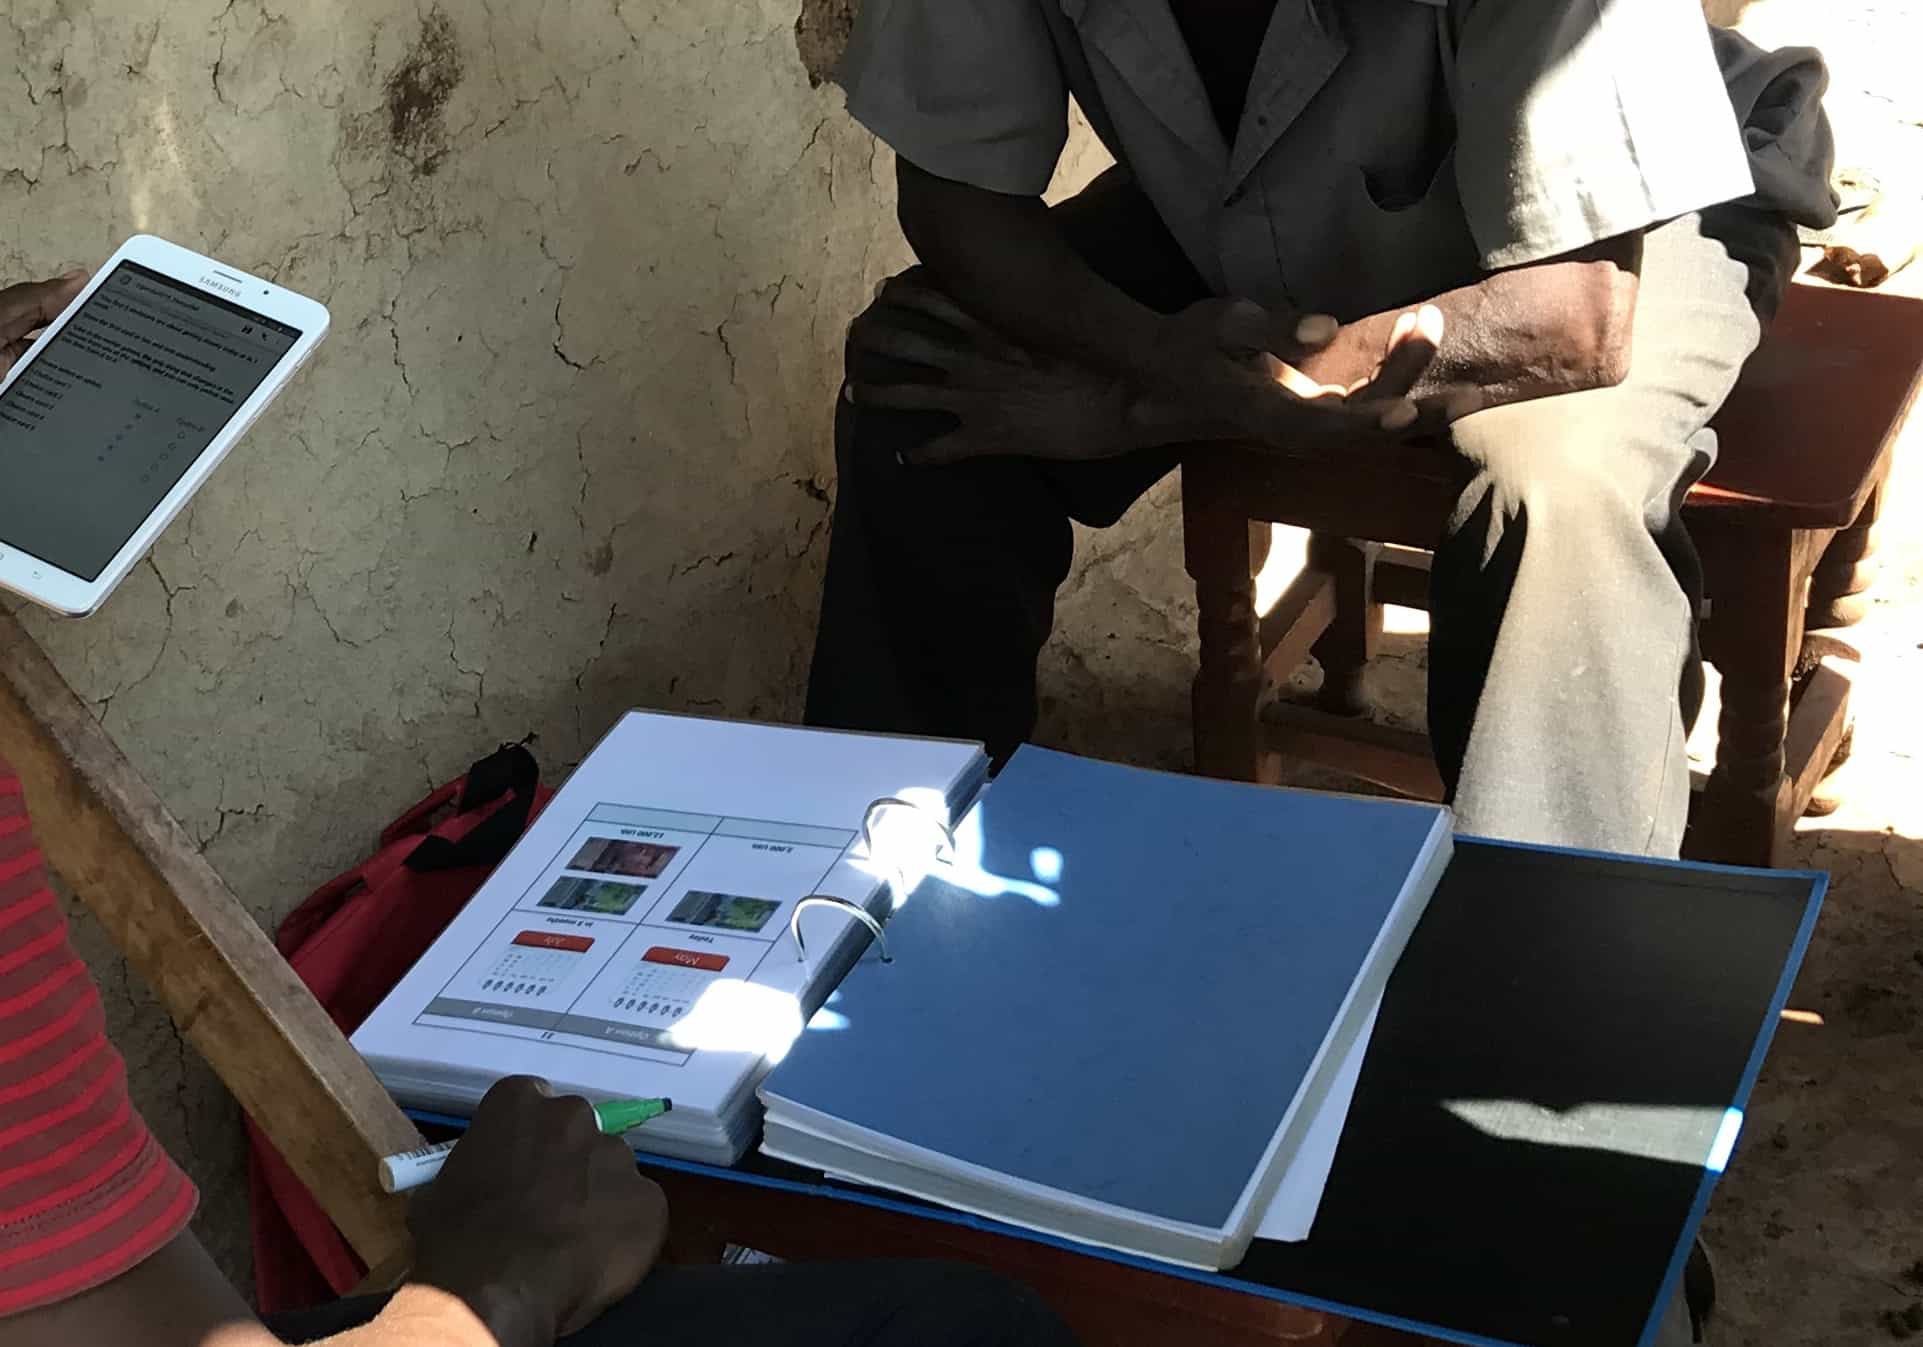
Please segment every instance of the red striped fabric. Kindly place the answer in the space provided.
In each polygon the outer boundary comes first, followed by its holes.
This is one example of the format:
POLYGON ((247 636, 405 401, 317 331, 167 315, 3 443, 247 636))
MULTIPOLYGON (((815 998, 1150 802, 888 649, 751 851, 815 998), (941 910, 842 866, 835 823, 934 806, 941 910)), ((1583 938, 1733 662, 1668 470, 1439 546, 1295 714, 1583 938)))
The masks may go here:
POLYGON ((122 1059, 105 1039, 103 1013, 95 986, 69 943, 64 915, 48 884, 18 779, 0 759, 0 1315, 63 1300, 112 1279, 150 1256, 185 1228, 198 1200, 192 1185, 159 1146, 128 1100, 122 1059))

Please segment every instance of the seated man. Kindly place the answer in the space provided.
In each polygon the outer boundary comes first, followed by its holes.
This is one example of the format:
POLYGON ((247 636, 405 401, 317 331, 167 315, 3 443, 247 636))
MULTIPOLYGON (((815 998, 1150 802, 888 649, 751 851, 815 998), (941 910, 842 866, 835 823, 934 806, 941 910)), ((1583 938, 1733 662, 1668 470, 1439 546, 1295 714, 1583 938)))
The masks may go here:
MULTIPOLYGON (((0 1347, 258 1347, 323 1339, 343 1347, 550 1347, 560 1335, 583 1347, 1072 1347, 1068 1332, 1029 1295, 970 1268, 922 1263, 656 1268, 668 1225, 664 1198, 619 1139, 600 1135, 585 1100, 555 1097, 527 1078, 504 1081, 489 1094, 437 1182, 415 1199, 410 1215, 417 1257, 407 1284, 392 1297, 341 1303, 268 1327, 260 1324, 187 1227, 197 1201, 192 1185, 157 1144, 129 1102, 123 1061, 104 1038, 99 994, 70 944, 63 913, 45 878, 18 777, 0 760, 0 1347)), ((22 353, 33 330, 54 318, 84 284, 85 275, 0 290, 0 374, 22 353)))
POLYGON ((852 112, 898 150, 900 222, 923 267, 890 285, 854 330, 838 428, 839 496, 807 712, 814 724, 983 738, 1001 758, 1033 730, 1036 661, 1072 558, 1071 520, 1106 527, 1177 463, 1181 446, 1228 438, 1294 448, 1443 433, 1466 482, 1434 559, 1429 711, 1435 754, 1466 832, 1674 856, 1689 793, 1684 744, 1702 692, 1695 632, 1701 574, 1678 508, 1717 450, 1707 423, 1730 391, 1794 267, 1792 216, 1815 225, 1833 217, 1820 61, 1805 51, 1772 61, 1677 0, 866 0, 841 75, 852 112), (1040 202, 1064 144, 1071 93, 1119 165, 1053 211, 1040 202))

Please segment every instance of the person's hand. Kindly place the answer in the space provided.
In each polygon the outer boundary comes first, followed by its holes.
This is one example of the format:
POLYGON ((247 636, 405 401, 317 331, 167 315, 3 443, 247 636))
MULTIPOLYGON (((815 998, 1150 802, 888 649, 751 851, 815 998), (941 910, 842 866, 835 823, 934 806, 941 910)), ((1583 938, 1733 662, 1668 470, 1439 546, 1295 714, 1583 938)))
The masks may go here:
POLYGON ((415 1198, 408 1219, 418 1248, 412 1280, 430 1284, 462 1298, 493 1332, 501 1347, 548 1347, 559 1337, 578 1331, 637 1286, 656 1262, 667 1237, 667 1202, 660 1188, 637 1172, 633 1154, 620 1138, 601 1134, 590 1103, 579 1097, 555 1097, 545 1083, 525 1076, 500 1081, 480 1103, 467 1134, 453 1150, 436 1181, 415 1198))
POLYGON ((1280 319, 1247 301, 1207 300, 1166 321, 1153 387, 1131 389, 1121 380, 1025 351, 968 314, 940 291, 911 277, 886 284, 876 305, 851 328, 850 342, 870 370, 847 384, 843 395, 859 406, 949 415, 959 424, 902 455, 912 465, 932 465, 1003 454, 1078 461, 1188 441, 1247 438, 1286 449, 1363 441, 1416 431, 1432 417, 1408 395, 1433 360, 1441 337, 1441 313, 1432 309, 1406 314, 1365 376, 1340 385, 1311 377, 1277 350, 1306 363, 1340 331, 1332 318, 1280 319), (892 378, 875 377, 876 364, 899 366, 917 372, 892 378))
POLYGON ((1303 369, 1342 332, 1335 320, 1324 315, 1276 315, 1245 299, 1206 299, 1165 321, 1158 361, 1158 399, 1181 398, 1197 411, 1236 434, 1284 449, 1350 442, 1409 432, 1423 414, 1409 394, 1434 360, 1442 337, 1442 313, 1431 307, 1401 315, 1378 362, 1362 377, 1338 384, 1315 378, 1303 369))
POLYGON ((1123 383, 1069 363, 1044 359, 1015 346, 969 315, 939 290, 911 279, 896 278, 884 286, 877 303, 850 328, 850 343, 870 367, 878 361, 929 371, 931 377, 902 382, 852 379, 843 393, 855 405, 901 411, 947 413, 959 426, 903 453, 905 463, 926 467, 982 457, 1021 456, 1080 461, 1120 453, 1131 447, 1124 434, 1126 399, 1123 383))
POLYGON ((1354 398, 1372 385, 1381 386, 1385 370, 1400 358, 1412 369, 1420 355, 1422 366, 1408 396, 1417 414, 1398 430, 1402 439, 1442 434, 1452 422, 1482 409, 1487 401, 1485 390, 1472 384, 1442 380, 1434 360, 1444 333, 1444 317, 1435 305, 1399 313, 1385 335, 1380 321, 1370 320, 1341 329, 1336 339, 1303 359, 1300 372, 1311 381, 1354 398))
POLYGON ((80 292, 88 281, 90 272, 77 270, 51 280, 20 283, 0 289, 0 376, 4 376, 27 350, 40 330, 55 319, 80 292))

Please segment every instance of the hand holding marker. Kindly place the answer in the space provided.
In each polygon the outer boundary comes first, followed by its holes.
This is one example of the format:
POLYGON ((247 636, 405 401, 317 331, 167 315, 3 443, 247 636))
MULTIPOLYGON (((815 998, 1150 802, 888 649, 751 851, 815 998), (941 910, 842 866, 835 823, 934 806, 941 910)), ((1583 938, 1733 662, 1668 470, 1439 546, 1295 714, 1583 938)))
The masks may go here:
MULTIPOLYGON (((430 1182, 438 1173, 459 1138, 389 1156, 380 1161, 379 1181, 383 1192, 396 1193, 409 1191, 430 1182)), ((671 1110, 673 1101, 663 1098, 608 1100, 593 1106, 601 1132, 608 1135, 623 1134, 671 1110)))

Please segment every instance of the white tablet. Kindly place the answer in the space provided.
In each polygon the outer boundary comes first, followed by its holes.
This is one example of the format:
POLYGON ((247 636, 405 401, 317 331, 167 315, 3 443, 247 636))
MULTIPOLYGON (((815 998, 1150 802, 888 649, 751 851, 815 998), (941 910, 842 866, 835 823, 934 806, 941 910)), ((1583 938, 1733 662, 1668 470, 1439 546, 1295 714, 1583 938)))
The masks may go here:
POLYGON ((136 235, 121 247, 74 302, 43 333, 0 384, 0 586, 67 615, 87 614, 99 607, 318 344, 330 323, 327 310, 317 302, 156 238, 136 235))

